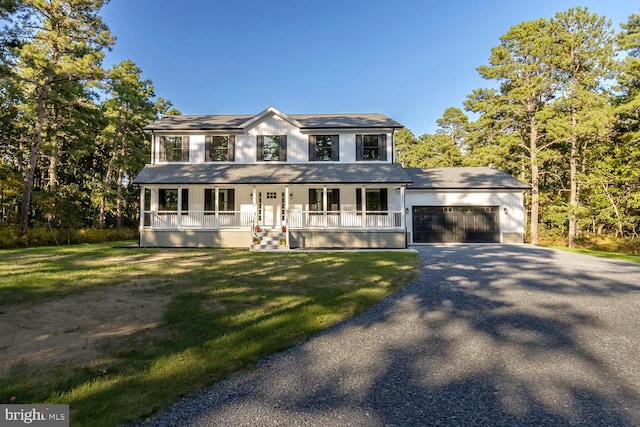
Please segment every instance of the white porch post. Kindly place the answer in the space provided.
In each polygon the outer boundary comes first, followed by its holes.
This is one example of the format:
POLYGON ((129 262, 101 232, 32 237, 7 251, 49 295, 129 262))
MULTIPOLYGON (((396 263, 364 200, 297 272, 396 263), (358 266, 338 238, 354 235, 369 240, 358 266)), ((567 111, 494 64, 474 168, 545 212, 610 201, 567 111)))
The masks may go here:
POLYGON ((144 229, 145 207, 145 200, 146 188, 144 185, 140 187, 141 192, 140 195, 140 220, 139 227, 140 230, 144 229))
POLYGON ((289 185, 285 186, 285 205, 284 210, 285 208, 284 222, 282 225, 286 227, 285 236, 286 241, 286 245, 288 248, 290 243, 289 240, 289 202, 290 196, 289 185))
POLYGON ((178 228, 181 228, 182 224, 181 218, 182 212, 182 187, 178 185, 178 192, 177 197, 178 201, 177 202, 177 224, 178 228))
POLYGON ((363 186, 361 190, 361 196, 362 216, 362 228, 366 228, 366 187, 363 186))
POLYGON ((284 221, 282 225, 284 226, 288 226, 289 220, 289 202, 290 196, 289 185, 285 186, 285 196, 284 211, 285 209, 284 216, 284 221))
MULTIPOLYGON (((255 185, 252 190, 252 197, 254 213, 254 227, 258 225, 258 220, 257 201, 257 193, 255 185)), ((253 229, 252 232, 254 231, 253 229)))
POLYGON ((324 228, 326 229, 328 225, 328 216, 327 212, 328 208, 327 203, 327 187, 323 185, 323 202, 322 200, 323 208, 323 218, 324 228))
POLYGON ((220 227, 219 218, 219 187, 215 187, 215 201, 214 205, 215 215, 214 213, 215 219, 215 227, 218 228, 220 227))
POLYGON ((400 188, 401 208, 401 226, 404 230, 406 227, 406 205, 405 190, 405 186, 401 186, 400 188))

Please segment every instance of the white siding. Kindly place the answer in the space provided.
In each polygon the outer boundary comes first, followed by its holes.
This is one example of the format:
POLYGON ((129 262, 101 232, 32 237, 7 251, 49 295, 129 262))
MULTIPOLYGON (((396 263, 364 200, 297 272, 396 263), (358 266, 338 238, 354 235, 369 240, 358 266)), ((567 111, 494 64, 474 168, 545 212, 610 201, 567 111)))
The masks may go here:
MULTIPOLYGON (((393 159, 393 132, 383 132, 373 129, 351 129, 346 132, 339 129, 326 129, 303 133, 296 126, 276 115, 270 115, 246 129, 244 133, 235 136, 235 163, 256 163, 257 141, 257 135, 287 135, 287 163, 308 163, 308 146, 309 134, 339 135, 340 153, 340 163, 356 163, 356 134, 376 134, 383 133, 387 134, 386 151, 386 163, 391 163, 393 159)), ((188 135, 190 147, 190 163, 205 163, 205 133, 198 133, 173 131, 165 134, 170 135, 188 135)), ((155 147, 153 163, 159 163, 160 141, 159 136, 164 133, 160 132, 152 138, 155 147)), ((369 163, 375 163, 378 161, 370 161, 369 163)))

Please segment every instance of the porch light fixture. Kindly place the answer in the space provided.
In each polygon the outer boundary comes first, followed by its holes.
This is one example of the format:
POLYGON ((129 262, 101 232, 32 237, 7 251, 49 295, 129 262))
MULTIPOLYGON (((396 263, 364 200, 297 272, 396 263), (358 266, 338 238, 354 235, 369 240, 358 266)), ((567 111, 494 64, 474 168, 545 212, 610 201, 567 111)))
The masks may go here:
POLYGON ((290 195, 290 198, 292 201, 293 197, 293 193, 288 194, 290 195))
POLYGON ((504 209, 504 214, 507 215, 508 215, 508 209, 506 206, 504 209))

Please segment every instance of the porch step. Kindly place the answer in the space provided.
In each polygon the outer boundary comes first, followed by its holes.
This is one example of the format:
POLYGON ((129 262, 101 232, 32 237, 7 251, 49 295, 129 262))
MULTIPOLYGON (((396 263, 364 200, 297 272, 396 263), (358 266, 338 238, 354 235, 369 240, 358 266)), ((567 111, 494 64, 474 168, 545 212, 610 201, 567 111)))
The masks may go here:
POLYGON ((288 250, 291 248, 287 245, 281 245, 281 239, 286 239, 286 232, 283 233, 280 229, 265 230, 263 229, 262 231, 255 233, 261 241, 257 244, 250 244, 250 251, 261 251, 288 250))

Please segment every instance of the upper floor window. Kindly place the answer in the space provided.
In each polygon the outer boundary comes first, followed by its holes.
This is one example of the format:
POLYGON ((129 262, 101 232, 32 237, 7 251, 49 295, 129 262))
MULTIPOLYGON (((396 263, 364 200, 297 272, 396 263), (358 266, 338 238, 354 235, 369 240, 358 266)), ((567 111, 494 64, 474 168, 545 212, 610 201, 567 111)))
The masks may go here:
POLYGON ((267 136, 263 135, 259 135, 257 138, 257 161, 287 161, 287 140, 286 135, 267 136))
POLYGON ((339 161, 339 135, 309 135, 309 161, 339 161))
POLYGON ((386 161, 386 134, 358 134, 356 137, 356 160, 377 160, 386 161))
POLYGON ((235 145, 235 136, 210 135, 205 137, 205 161, 234 161, 235 145))
POLYGON ((159 160, 162 162, 189 162, 189 136, 160 136, 160 147, 159 160))

